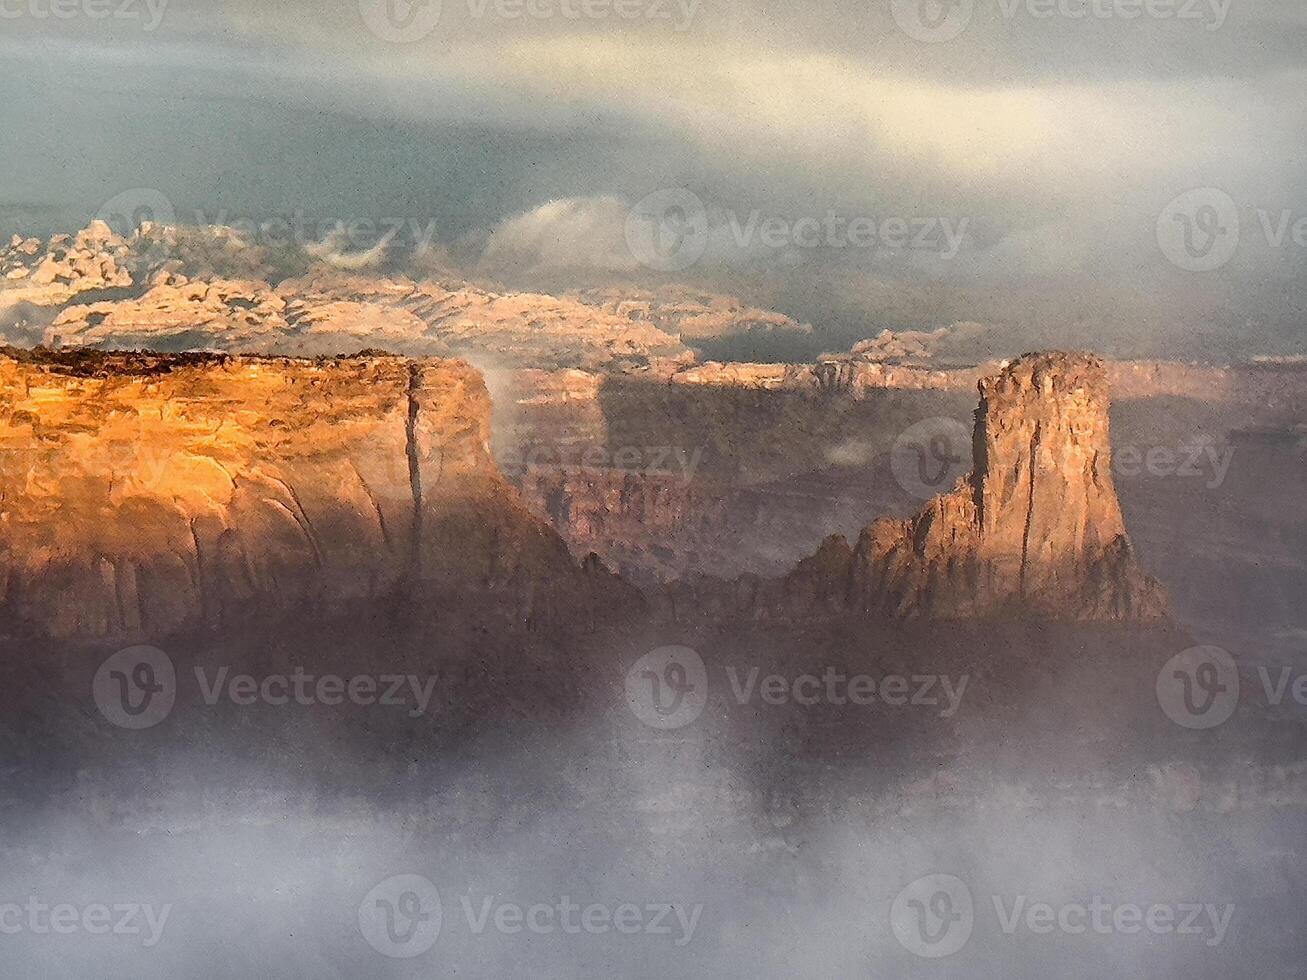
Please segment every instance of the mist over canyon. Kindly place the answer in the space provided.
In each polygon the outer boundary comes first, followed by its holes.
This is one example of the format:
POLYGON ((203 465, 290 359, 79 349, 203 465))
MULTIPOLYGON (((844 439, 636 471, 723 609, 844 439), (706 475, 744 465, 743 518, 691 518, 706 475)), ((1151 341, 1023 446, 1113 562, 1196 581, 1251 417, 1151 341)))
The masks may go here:
POLYGON ((1307 367, 1302 158, 1304 15, 1279 3, 767 2, 347 0, 0 3, 0 160, 0 978, 633 978, 1295 978, 1301 975, 1307 797, 1307 367))

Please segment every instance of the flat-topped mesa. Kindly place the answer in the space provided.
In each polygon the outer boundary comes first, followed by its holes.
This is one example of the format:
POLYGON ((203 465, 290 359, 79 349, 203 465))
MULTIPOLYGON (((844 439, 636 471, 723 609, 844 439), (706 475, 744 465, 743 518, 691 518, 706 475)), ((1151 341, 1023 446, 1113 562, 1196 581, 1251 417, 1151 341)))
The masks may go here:
POLYGON ((11 352, 0 356, 0 631, 23 630, 76 639, 160 638, 181 629, 237 623, 253 615, 320 616, 347 614, 352 604, 393 598, 437 612, 447 600, 480 609, 484 600, 526 622, 584 612, 573 600, 600 596, 610 605, 617 583, 593 566, 577 567, 555 533, 532 516, 502 477, 489 454, 490 399, 479 373, 461 361, 364 356, 313 361, 245 356, 11 352))
POLYGON ((1028 354, 981 382, 973 436, 974 470, 951 491, 933 499, 911 520, 881 519, 866 527, 853 547, 836 535, 783 579, 763 582, 751 578, 727 585, 701 581, 678 584, 669 597, 677 619, 692 613, 694 603, 759 618, 789 618, 844 611, 903 618, 986 618, 1012 615, 1059 620, 1148 620, 1166 617, 1166 593, 1135 561, 1112 479, 1106 370, 1100 358, 1084 354, 1028 354))

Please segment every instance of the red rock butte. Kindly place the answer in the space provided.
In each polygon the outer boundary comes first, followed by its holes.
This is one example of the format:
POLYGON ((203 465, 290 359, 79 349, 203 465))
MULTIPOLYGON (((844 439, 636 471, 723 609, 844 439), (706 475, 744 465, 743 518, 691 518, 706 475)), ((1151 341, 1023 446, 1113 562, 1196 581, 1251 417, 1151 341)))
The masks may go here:
POLYGON ((670 612, 676 619, 707 610, 724 617, 793 618, 843 610, 899 618, 988 618, 1008 615, 1067 620, 1156 620, 1168 615, 1163 586, 1144 573, 1135 560, 1112 478, 1107 374, 1102 360, 1089 354, 1045 353, 1026 355, 979 382, 980 399, 973 436, 974 468, 953 490, 935 498, 910 520, 883 518, 866 527, 853 547, 840 535, 828 538, 817 552, 779 581, 745 577, 731 584, 702 579, 680 583, 669 591, 670 612))

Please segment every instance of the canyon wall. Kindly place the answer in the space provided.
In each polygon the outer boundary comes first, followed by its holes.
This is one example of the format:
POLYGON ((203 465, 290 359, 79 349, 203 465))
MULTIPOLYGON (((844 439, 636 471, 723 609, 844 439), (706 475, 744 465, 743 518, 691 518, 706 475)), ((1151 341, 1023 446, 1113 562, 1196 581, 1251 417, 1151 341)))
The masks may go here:
POLYGON ((28 628, 63 638, 150 638, 259 613, 333 614, 357 603, 399 596, 420 604, 491 596, 525 621, 548 614, 555 602, 581 601, 616 584, 593 562, 578 568, 555 533, 525 509, 490 457, 490 399, 478 372, 459 361, 366 357, 313 361, 197 355, 12 354, 0 358, 0 611, 6 632, 28 628))

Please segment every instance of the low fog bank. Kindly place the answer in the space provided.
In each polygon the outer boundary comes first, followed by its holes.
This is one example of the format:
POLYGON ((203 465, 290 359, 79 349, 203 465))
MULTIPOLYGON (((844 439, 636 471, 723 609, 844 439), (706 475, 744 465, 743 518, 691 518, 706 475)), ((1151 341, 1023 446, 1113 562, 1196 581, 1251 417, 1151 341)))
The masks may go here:
POLYGON ((516 634, 453 618, 404 629, 350 620, 174 643, 167 652, 176 669, 176 705, 159 724, 133 732, 108 723, 90 692, 105 651, 8 651, 3 741, 9 762, 0 875, 4 958, 12 975, 121 978, 513 976, 578 977, 1074 976, 1295 977, 1303 951, 1297 930, 1307 793, 1298 759, 1304 708, 1245 697, 1225 724, 1207 731, 1179 726, 1158 707, 1158 674, 1192 639, 1176 629, 886 626, 852 622, 827 627, 688 632, 652 628, 579 635, 516 634), (397 704, 246 703, 215 681, 224 666, 262 680, 301 667, 316 674, 412 675, 424 679, 397 704), (89 934, 82 917, 61 935, 30 901, 78 909, 139 906, 136 932, 89 934), (669 715, 649 714, 652 679, 693 690, 669 715), (969 922, 967 941, 948 957, 928 958, 909 926, 946 944, 969 922), (646 655, 675 643, 685 676, 646 655), (1138 928, 1129 907, 1153 911, 1153 928, 1138 928), (962 915, 960 881, 973 904, 966 920, 924 917, 962 915), (1163 928, 1167 914, 1188 919, 1195 931, 1163 928))

